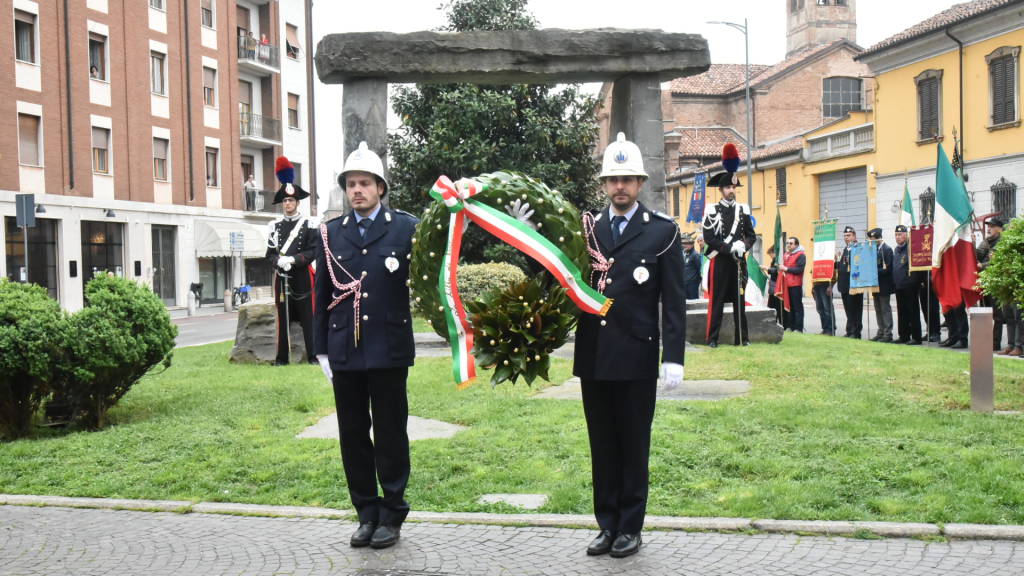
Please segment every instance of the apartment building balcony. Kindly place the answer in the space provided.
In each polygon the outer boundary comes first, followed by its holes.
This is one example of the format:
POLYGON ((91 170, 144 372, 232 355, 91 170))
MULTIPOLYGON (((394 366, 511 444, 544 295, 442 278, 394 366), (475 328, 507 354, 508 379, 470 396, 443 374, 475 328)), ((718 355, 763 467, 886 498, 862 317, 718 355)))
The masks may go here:
POLYGON ((243 190, 243 208, 247 216, 259 217, 260 216, 273 216, 283 213, 282 206, 273 204, 273 199, 276 191, 258 189, 258 190, 247 192, 243 190))
POLYGON ((259 115, 240 111, 240 139, 242 145, 263 149, 282 145, 281 123, 279 119, 259 115))
POLYGON ((274 45, 261 43, 260 39, 247 35, 239 35, 238 40, 238 62, 240 71, 244 71, 259 76, 269 76, 280 72, 280 47, 274 45))

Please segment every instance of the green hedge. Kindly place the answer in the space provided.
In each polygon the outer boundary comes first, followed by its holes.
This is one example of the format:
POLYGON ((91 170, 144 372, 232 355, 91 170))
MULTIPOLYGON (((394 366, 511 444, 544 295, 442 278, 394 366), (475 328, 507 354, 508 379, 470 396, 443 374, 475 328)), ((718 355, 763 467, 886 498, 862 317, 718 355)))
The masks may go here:
POLYGON ((994 297, 1003 304, 1015 303, 1020 306, 1024 306, 1024 220, 1016 218, 1009 222, 993 252, 988 267, 980 273, 980 283, 985 293, 994 297))
POLYGON ((10 282, 6 279, 0 279, 0 439, 11 439, 29 435, 34 415, 49 392, 49 387, 54 375, 54 369, 61 361, 63 335, 66 331, 66 317, 55 300, 51 299, 44 288, 37 285, 10 282))

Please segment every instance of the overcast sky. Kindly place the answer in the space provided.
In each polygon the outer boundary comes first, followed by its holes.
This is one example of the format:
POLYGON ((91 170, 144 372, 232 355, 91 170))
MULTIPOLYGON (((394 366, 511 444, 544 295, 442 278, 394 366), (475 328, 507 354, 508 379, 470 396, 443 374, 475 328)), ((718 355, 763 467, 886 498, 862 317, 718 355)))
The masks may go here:
MULTIPOLYGON (((789 0, 722 0, 709 2, 650 0, 531 0, 529 5, 541 27, 580 29, 606 27, 659 29, 670 32, 698 33, 708 39, 712 63, 744 63, 743 34, 724 25, 707 25, 707 21, 722 20, 742 23, 747 17, 750 34, 750 59, 753 64, 773 64, 784 59, 786 40, 786 9, 789 0)), ((318 41, 323 35, 336 32, 375 31, 409 32, 434 29, 444 23, 443 13, 438 8, 442 0, 371 0, 359 2, 335 0, 314 0, 314 36, 318 41)), ((957 3, 950 0, 907 1, 893 0, 857 0, 857 43, 866 48, 923 20, 957 3)), ((340 170, 340 109, 341 89, 336 86, 319 85, 316 92, 320 186, 330 186, 334 169, 340 170)))

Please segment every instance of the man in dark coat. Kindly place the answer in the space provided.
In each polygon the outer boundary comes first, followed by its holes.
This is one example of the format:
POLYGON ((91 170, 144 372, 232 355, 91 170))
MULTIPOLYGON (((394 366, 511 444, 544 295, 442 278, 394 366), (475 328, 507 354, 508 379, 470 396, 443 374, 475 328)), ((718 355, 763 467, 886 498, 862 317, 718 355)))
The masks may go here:
POLYGON ((741 186, 734 170, 738 165, 738 157, 733 157, 736 147, 728 143, 723 153, 723 164, 727 171, 716 175, 709 179, 708 186, 718 186, 722 199, 707 209, 702 226, 707 255, 711 261, 708 274, 709 308, 705 342, 711 348, 717 347, 725 303, 734 302, 734 345, 749 345, 748 324, 745 312, 745 298, 741 292, 747 281, 746 253, 751 249, 756 240, 754 227, 746 206, 736 201, 736 188, 741 186))
POLYGON ((275 171, 282 184, 275 195, 273 204, 282 204, 283 216, 269 223, 266 258, 274 266, 273 281, 274 293, 277 310, 277 352, 275 365, 285 365, 289 363, 291 338, 289 327, 292 322, 298 322, 301 326, 308 363, 315 363, 312 328, 313 308, 313 274, 312 264, 315 258, 316 246, 315 226, 298 211, 300 201, 308 197, 309 193, 294 183, 294 167, 283 155, 276 160, 275 171))
MULTIPOLYGON (((990 262, 992 254, 999 242, 1005 222, 1000 218, 992 217, 986 220, 984 224, 988 231, 988 235, 979 244, 976 249, 976 255, 978 271, 980 272, 986 269, 990 262)), ((1005 317, 1010 317, 1011 321, 1014 315, 1010 306, 1004 308, 992 295, 984 294, 982 300, 983 305, 992 308, 993 314, 993 350, 1006 353, 1013 349, 1013 342, 1009 342, 1007 350, 1002 350, 1002 335, 1005 317)))
POLYGON ((595 515, 601 532, 587 548, 588 555, 629 556, 639 551, 648 495, 650 441, 661 355, 661 377, 667 389, 679 385, 683 381, 686 319, 682 254, 678 228, 671 217, 647 209, 637 201, 641 186, 647 177, 639 148, 621 134, 606 150, 600 178, 611 205, 595 215, 586 214, 589 245, 601 254, 595 261, 607 270, 591 275, 594 286, 614 302, 606 315, 581 314, 576 334, 573 373, 580 378, 591 452, 595 515), (659 319, 663 336, 659 347, 659 319))
POLYGON ((879 291, 872 294, 873 305, 878 328, 876 335, 870 339, 873 341, 886 342, 892 342, 893 322, 890 298, 893 292, 893 278, 892 274, 893 262, 893 249, 882 240, 882 229, 874 228, 868 231, 868 240, 876 244, 877 252, 877 270, 879 285, 879 291))
POLYGON ((338 181, 354 210, 320 227, 321 249, 317 256, 315 336, 316 357, 334 388, 343 464, 351 500, 361 523, 349 542, 354 547, 386 548, 396 542, 410 507, 403 497, 410 473, 409 443, 407 434, 408 404, 406 386, 409 367, 413 365, 415 355, 408 287, 409 259, 417 219, 406 213, 385 208, 380 199, 388 192, 381 159, 363 143, 348 158, 338 181), (369 437, 372 422, 373 440, 369 437), (378 478, 382 495, 378 495, 378 478))
POLYGON ((837 262, 838 274, 837 286, 840 292, 847 319, 845 337, 858 339, 862 338, 863 294, 859 293, 855 294, 850 294, 851 254, 851 246, 857 242, 856 230, 851 226, 845 226, 844 231, 844 240, 846 244, 837 262))
POLYGON ((918 300, 918 294, 921 285, 923 272, 919 271, 913 272, 909 270, 910 262, 908 236, 908 228, 903 225, 898 225, 895 230, 896 246, 893 251, 892 279, 897 303, 897 329, 898 338, 892 342, 913 345, 920 345, 922 341, 921 315, 918 300))
POLYGON ((694 249, 694 238, 688 234, 682 236, 684 271, 684 284, 686 300, 695 300, 699 298, 702 278, 702 258, 700 253, 694 249))

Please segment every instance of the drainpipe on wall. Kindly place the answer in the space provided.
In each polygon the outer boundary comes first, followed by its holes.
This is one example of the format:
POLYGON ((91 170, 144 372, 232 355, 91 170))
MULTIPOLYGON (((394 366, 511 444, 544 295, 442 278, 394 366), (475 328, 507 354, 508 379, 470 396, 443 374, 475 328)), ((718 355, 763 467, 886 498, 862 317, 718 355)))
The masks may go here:
POLYGON ((946 28, 943 32, 958 45, 959 59, 959 70, 958 74, 959 94, 959 112, 960 134, 960 151, 962 162, 966 164, 966 159, 964 139, 965 128, 964 125, 964 102, 963 98, 964 92, 963 72, 964 50, 964 43, 952 35, 950 28, 946 28))
POLYGON ((183 23, 185 55, 185 62, 184 67, 186 86, 185 92, 187 145, 186 166, 188 173, 188 191, 186 202, 195 201, 193 127, 191 89, 191 65, 189 31, 189 2, 181 2, 184 9, 183 23))
POLYGON ((69 190, 73 190, 75 186, 74 138, 73 133, 73 110, 71 94, 71 62, 69 29, 68 0, 64 0, 63 6, 64 16, 65 67, 65 96, 67 104, 67 137, 68 143, 67 147, 68 165, 68 182, 69 190))
POLYGON ((313 0, 306 0, 306 7, 305 21, 306 43, 307 104, 308 150, 309 174, 309 189, 312 199, 310 205, 311 215, 317 215, 317 206, 318 200, 316 168, 317 164, 316 157, 316 142, 314 117, 315 99, 315 81, 313 62, 313 19, 312 15, 313 5, 313 0))

